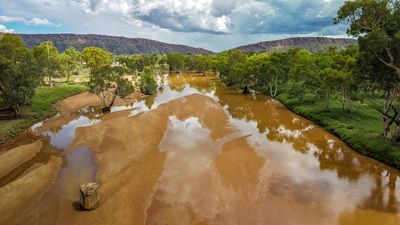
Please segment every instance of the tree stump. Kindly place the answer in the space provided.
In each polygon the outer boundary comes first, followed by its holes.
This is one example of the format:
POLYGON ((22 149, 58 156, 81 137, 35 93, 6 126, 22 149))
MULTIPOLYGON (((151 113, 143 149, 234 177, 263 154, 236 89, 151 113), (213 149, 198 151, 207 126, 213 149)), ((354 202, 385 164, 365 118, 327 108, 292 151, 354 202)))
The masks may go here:
POLYGON ((99 196, 98 189, 99 185, 96 183, 87 183, 85 184, 81 184, 80 187, 80 204, 84 209, 88 210, 92 210, 98 207, 99 203, 99 196))

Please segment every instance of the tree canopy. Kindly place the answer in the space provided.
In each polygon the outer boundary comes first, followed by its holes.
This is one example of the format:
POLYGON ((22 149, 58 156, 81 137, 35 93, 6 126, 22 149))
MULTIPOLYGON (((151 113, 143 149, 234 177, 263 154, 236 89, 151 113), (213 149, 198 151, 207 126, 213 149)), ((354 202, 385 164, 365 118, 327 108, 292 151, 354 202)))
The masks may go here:
POLYGON ((39 84, 41 80, 39 68, 33 53, 25 47, 21 38, 6 33, 0 40, 0 97, 8 106, 14 112, 14 116, 17 117, 20 115, 20 106, 24 104, 29 104, 35 93, 35 89, 39 84))

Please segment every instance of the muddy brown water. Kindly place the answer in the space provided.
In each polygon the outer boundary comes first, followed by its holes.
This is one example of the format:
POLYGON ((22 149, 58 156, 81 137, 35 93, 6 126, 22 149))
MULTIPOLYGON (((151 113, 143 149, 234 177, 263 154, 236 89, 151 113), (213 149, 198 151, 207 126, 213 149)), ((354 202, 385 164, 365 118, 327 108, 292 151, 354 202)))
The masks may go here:
POLYGON ((2 146, 2 151, 43 138, 45 147, 40 154, 0 180, 2 186, 18 178, 35 163, 45 163, 52 154, 63 158, 63 165, 55 182, 36 206, 22 214, 18 220, 23 224, 77 224, 83 221, 89 224, 157 224, 161 225, 212 224, 336 224, 345 225, 400 224, 400 186, 399 171, 359 154, 335 137, 311 122, 289 111, 277 101, 259 94, 242 95, 240 91, 223 87, 215 76, 183 75, 163 76, 163 88, 156 94, 126 106, 113 107, 112 113, 104 115, 97 109, 90 107, 84 108, 77 112, 56 117, 38 124, 9 144, 2 146), (95 181, 102 183, 103 202, 99 209, 91 212, 82 212, 77 203, 79 183, 95 181), (154 152, 141 147, 145 153, 132 149, 136 146, 146 146, 154 142, 154 152), (139 140, 135 140, 135 131, 144 136, 139 140), (109 157, 107 151, 113 152, 109 157))

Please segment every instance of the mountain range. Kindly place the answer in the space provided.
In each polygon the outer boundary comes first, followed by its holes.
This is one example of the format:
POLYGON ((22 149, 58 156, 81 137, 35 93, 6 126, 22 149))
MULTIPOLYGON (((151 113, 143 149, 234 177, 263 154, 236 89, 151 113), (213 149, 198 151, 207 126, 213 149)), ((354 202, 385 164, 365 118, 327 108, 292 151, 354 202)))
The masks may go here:
POLYGON ((343 48, 347 46, 357 44, 357 39, 341 38, 314 37, 294 37, 296 38, 291 38, 273 41, 260 42, 255 44, 251 44, 234 48, 244 52, 251 52, 255 53, 266 52, 285 51, 291 48, 295 48, 306 49, 314 53, 322 51, 327 49, 328 47, 333 46, 340 48, 343 48))
POLYGON ((205 49, 192 47, 183 45, 170 44, 152 40, 140 38, 131 38, 89 34, 84 35, 72 34, 18 34, 24 41, 27 47, 31 48, 45 41, 52 41, 60 52, 64 51, 67 47, 74 47, 80 51, 87 47, 93 46, 102 48, 116 55, 131 54, 165 54, 179 52, 185 54, 198 54, 213 53, 210 51, 205 49))
MULTIPOLYGON (((18 34, 24 41, 27 47, 31 48, 45 41, 52 41, 60 52, 64 51, 67 47, 74 47, 81 51, 86 47, 93 46, 102 48, 116 55, 131 54, 162 54, 175 53, 177 52, 185 54, 206 54, 214 52, 201 48, 197 48, 184 45, 171 44, 148 39, 138 38, 131 38, 101 35, 87 34, 83 35, 75 34, 18 34)), ((264 52, 285 51, 291 48, 297 48, 306 49, 312 52, 318 52, 326 49, 330 46, 335 46, 341 48, 354 44, 357 44, 357 40, 353 39, 343 38, 311 37, 295 37, 286 39, 271 41, 267 41, 233 48, 245 52, 250 52, 257 53, 264 52)))

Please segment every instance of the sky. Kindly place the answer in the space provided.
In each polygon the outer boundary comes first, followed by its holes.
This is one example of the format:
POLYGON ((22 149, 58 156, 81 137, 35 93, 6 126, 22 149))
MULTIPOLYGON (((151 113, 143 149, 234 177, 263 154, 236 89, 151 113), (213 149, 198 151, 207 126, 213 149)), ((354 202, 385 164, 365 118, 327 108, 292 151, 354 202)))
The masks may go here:
POLYGON ((59 33, 98 34, 146 38, 170 43, 187 45, 204 48, 214 51, 220 51, 243 45, 264 41, 300 36, 313 36, 346 37, 346 24, 333 26, 333 19, 344 0, 0 0, 0 32, 27 33, 59 33))

